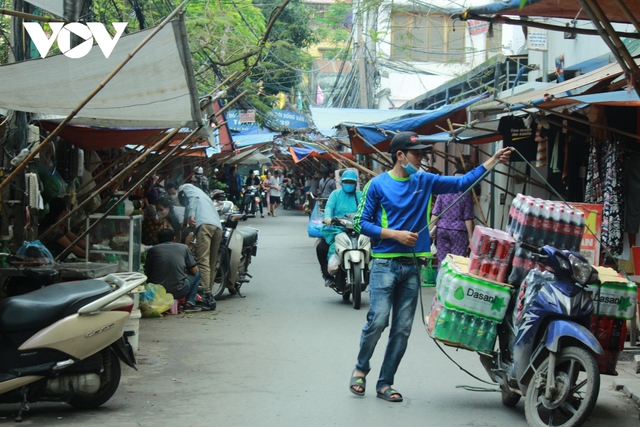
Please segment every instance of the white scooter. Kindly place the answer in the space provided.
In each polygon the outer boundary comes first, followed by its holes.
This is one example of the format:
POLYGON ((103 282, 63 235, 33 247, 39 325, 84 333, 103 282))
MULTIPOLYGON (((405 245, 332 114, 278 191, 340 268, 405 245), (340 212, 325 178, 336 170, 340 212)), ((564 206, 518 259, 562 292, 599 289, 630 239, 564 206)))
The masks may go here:
POLYGON ((332 225, 342 227, 343 231, 335 236, 335 254, 329 259, 328 272, 334 276, 336 282, 332 287, 337 293, 342 295, 344 301, 348 301, 351 296, 354 309, 359 309, 361 305, 361 294, 368 287, 371 265, 371 242, 369 238, 356 232, 353 228, 353 214, 345 217, 332 219, 332 225))
MULTIPOLYGON (((0 301, 0 403, 22 403, 16 421, 21 421, 24 412, 29 410, 28 402, 47 401, 62 401, 79 408, 95 408, 107 402, 117 390, 121 375, 120 359, 132 368, 137 369, 132 349, 123 331, 124 325, 133 307, 133 299, 126 295, 147 280, 145 275, 138 273, 117 273, 98 279, 54 284, 26 294, 10 297, 0 301)), ((52 270, 46 270, 41 274, 50 275, 52 270)))
POLYGON ((248 272, 252 257, 256 256, 259 237, 259 230, 251 227, 237 227, 239 221, 246 221, 246 214, 239 213, 233 209, 233 203, 226 201, 216 203, 223 227, 223 234, 218 253, 218 265, 216 276, 213 280, 211 294, 215 300, 221 297, 226 287, 231 294, 240 294, 240 287, 252 277, 248 272))

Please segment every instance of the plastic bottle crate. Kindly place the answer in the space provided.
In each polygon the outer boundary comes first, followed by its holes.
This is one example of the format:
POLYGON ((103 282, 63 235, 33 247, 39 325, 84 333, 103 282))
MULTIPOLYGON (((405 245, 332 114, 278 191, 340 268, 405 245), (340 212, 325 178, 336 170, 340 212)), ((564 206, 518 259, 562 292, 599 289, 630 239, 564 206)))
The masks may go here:
POLYGON ((487 353, 493 350, 497 334, 497 328, 498 322, 487 319, 482 317, 456 310, 445 308, 435 294, 428 320, 428 329, 430 336, 447 345, 464 348, 475 351, 487 353))
POLYGON ((511 295, 509 285, 469 274, 468 269, 469 259, 448 255, 438 275, 436 287, 436 294, 445 308, 452 309, 500 323, 504 318, 511 295))

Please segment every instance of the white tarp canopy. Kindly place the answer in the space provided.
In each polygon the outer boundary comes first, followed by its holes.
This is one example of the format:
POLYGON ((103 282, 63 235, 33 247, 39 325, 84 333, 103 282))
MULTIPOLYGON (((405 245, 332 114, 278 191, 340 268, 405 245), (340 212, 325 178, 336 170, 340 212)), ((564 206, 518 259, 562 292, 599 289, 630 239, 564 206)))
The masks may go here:
POLYGON ((42 9, 61 17, 70 22, 78 20, 84 1, 82 0, 31 0, 27 2, 42 9))
MULTIPOLYGON (((197 90, 189 52, 185 26, 183 19, 176 19, 169 23, 152 38, 75 117, 71 123, 98 126, 127 127, 166 127, 187 126, 193 129, 195 124, 203 122, 199 104, 197 90)), ((0 66, 0 108, 27 112, 60 117, 69 115, 127 56, 152 30, 145 30, 120 38, 108 60, 96 44, 85 57, 74 59, 61 55, 0 66)))

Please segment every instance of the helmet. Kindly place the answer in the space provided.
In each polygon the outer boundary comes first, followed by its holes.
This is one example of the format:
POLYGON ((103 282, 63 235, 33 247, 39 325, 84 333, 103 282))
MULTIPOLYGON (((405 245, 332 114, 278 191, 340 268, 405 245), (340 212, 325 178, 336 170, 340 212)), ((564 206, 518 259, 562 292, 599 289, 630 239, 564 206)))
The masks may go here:
POLYGON ((263 174, 263 175, 260 176, 260 179, 264 181, 265 179, 266 181, 267 176, 263 174))
POLYGON ((196 167, 194 173, 195 174, 200 174, 200 175, 204 173, 203 168, 201 167, 196 167))
POLYGON ((356 173, 352 170, 347 170, 341 174, 341 182, 346 180, 349 181, 356 181, 357 183, 357 177, 356 173))

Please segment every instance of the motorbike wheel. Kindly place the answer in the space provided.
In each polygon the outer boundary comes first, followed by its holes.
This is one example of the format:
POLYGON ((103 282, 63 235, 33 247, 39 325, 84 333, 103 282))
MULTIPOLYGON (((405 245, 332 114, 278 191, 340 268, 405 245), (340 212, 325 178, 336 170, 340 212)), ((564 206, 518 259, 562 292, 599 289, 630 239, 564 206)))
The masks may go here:
POLYGON ((522 396, 520 394, 511 392, 512 391, 505 391, 503 388, 501 391, 503 405, 507 406, 508 407, 515 407, 518 403, 520 400, 522 396))
POLYGON ((545 396, 546 382, 549 360, 545 359, 536 369, 536 373, 529 384, 525 400, 525 415, 529 426, 551 426, 574 427, 580 426, 585 422, 595 406, 598 396, 600 385, 600 376, 594 356, 585 349, 578 347, 565 347, 556 355, 555 378, 557 390, 554 394, 553 400, 547 400, 545 396))
POLYGON ((219 266, 217 270, 216 275, 212 283, 212 289, 211 294, 215 300, 219 299, 222 295, 226 287, 226 284, 229 273, 229 262, 228 249, 222 245, 219 249, 218 258, 218 262, 219 266))
POLYGON ((119 359, 111 348, 108 348, 103 351, 103 363, 104 369, 100 376, 101 378, 101 383, 99 391, 95 394, 89 396, 85 395, 75 395, 69 399, 68 403, 76 408, 85 409, 94 409, 106 403, 115 393, 119 385, 121 374, 121 368, 119 359))
POLYGON ((361 269, 359 264, 353 263, 351 265, 352 283, 351 287, 352 293, 352 301, 354 309, 360 309, 361 303, 362 279, 361 269))

